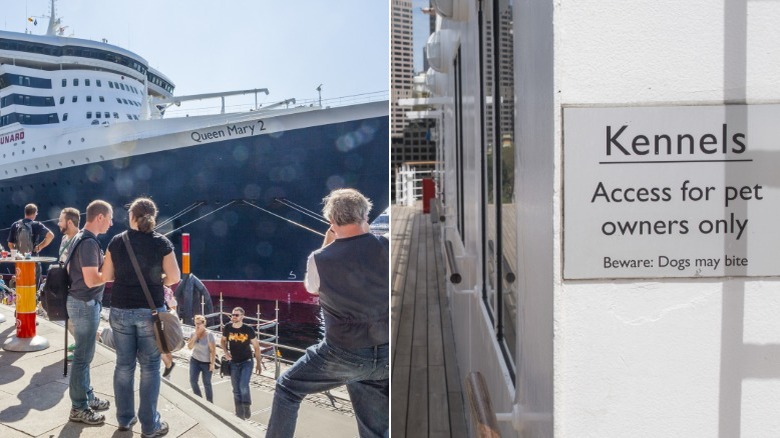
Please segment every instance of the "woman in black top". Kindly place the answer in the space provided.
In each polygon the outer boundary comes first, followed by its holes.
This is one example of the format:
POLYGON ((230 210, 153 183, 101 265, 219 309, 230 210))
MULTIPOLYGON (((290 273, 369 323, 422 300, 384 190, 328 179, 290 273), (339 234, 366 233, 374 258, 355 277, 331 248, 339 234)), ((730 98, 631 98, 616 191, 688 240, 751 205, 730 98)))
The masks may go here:
MULTIPOLYGON (((161 421, 157 407, 160 385, 160 352, 156 345, 153 329, 152 313, 121 234, 115 236, 108 245, 102 270, 104 278, 108 281, 114 280, 111 292, 111 304, 110 323, 113 333, 117 358, 113 384, 116 401, 117 417, 120 430, 129 430, 136 421, 140 420, 144 436, 161 436, 168 432, 168 423, 161 421), (134 403, 134 381, 136 358, 140 364, 141 372, 139 396, 140 402, 136 418, 134 403)), ((164 312, 163 280, 167 286, 176 283, 180 280, 180 272, 171 242, 164 236, 154 231, 157 207, 149 198, 138 198, 129 206, 129 219, 130 229, 126 232, 151 295, 158 312, 164 312)))

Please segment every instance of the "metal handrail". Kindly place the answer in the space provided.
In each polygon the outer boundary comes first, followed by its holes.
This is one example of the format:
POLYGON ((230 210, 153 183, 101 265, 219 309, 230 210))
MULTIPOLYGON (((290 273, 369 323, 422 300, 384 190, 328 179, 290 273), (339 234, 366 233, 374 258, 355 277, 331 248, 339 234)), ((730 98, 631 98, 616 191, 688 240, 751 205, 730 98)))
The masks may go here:
POLYGON ((452 246, 452 242, 449 240, 445 240, 445 252, 448 266, 450 270, 450 281, 454 284, 458 284, 462 281, 462 277, 459 271, 455 262, 455 258, 454 253, 452 246))
POLYGON ((496 414, 493 409, 488 389, 483 376, 480 372, 470 372, 466 378, 466 387, 470 410, 475 421, 476 435, 479 438, 500 438, 500 434, 496 414))

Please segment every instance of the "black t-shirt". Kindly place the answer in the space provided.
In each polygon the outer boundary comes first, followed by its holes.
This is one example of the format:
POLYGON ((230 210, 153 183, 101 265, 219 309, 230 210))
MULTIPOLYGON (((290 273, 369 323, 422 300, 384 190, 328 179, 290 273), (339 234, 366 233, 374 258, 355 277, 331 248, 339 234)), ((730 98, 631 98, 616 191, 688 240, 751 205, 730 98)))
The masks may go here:
POLYGON ((222 334, 228 345, 232 361, 237 363, 246 361, 253 357, 251 345, 251 340, 256 338, 256 334, 253 328, 243 323, 240 328, 234 328, 232 323, 225 325, 222 334))
POLYGON ((85 284, 82 267, 97 267, 99 271, 103 264, 103 254, 95 235, 86 229, 75 235, 73 239, 84 240, 78 244, 68 264, 68 270, 71 282, 71 287, 69 293, 72 297, 84 301, 88 301, 95 299, 102 302, 102 300, 105 284, 90 288, 85 284))
POLYGON ((22 223, 29 223, 32 231, 32 243, 34 246, 42 242, 50 231, 43 223, 26 218, 17 221, 12 224, 9 234, 8 242, 14 244, 18 249, 19 245, 17 238, 18 229, 23 226, 22 223))
MULTIPOLYGON (((164 306, 164 292, 162 278, 163 270, 162 266, 163 258, 174 250, 173 245, 165 236, 158 233, 144 233, 133 229, 126 231, 153 300, 157 309, 164 306)), ((115 278, 111 291, 111 307, 127 309, 150 308, 120 233, 112 238, 108 246, 115 272, 115 278)))

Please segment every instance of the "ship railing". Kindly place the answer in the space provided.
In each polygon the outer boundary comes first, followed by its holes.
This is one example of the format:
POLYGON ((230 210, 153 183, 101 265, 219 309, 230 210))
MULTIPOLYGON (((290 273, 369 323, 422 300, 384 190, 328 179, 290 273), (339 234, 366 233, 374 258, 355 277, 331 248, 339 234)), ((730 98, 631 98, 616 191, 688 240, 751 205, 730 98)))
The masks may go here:
POLYGON ((439 187, 438 183, 440 172, 434 168, 436 162, 408 162, 403 164, 395 169, 395 205, 413 206, 418 200, 422 199, 422 181, 426 178, 431 178, 437 182, 434 186, 439 187))
MULTIPOLYGON (((278 300, 275 300, 275 317, 272 321, 261 318, 260 305, 257 306, 255 317, 245 314, 244 319, 249 326, 253 326, 261 344, 261 355, 263 360, 272 360, 274 364, 274 375, 276 379, 281 375, 281 364, 291 364, 295 362, 283 357, 282 351, 287 351, 299 353, 305 353, 306 350, 279 343, 279 330, 278 319, 279 309, 278 300), (273 330, 272 334, 267 332, 273 330)), ((201 298, 201 313, 209 322, 214 318, 218 318, 218 323, 206 326, 214 335, 219 347, 226 319, 228 323, 232 314, 223 310, 223 300, 220 293, 219 311, 205 315, 205 302, 201 298)), ((182 331, 185 339, 189 339, 195 331, 194 326, 182 322, 182 331)), ((101 312, 101 318, 107 321, 109 317, 110 308, 103 308, 101 312)))
MULTIPOLYGON (((325 108, 347 106, 389 100, 389 90, 370 92, 331 98, 297 98, 271 103, 259 103, 256 98, 253 102, 245 98, 234 98, 232 103, 217 105, 201 105, 196 106, 186 105, 181 107, 171 106, 166 111, 166 118, 171 118, 203 115, 243 113, 253 111, 262 111, 272 108, 278 104, 284 105, 285 109, 296 108, 310 108, 315 109, 319 107, 325 108)), ((174 97, 169 100, 174 100, 178 98, 174 97)))

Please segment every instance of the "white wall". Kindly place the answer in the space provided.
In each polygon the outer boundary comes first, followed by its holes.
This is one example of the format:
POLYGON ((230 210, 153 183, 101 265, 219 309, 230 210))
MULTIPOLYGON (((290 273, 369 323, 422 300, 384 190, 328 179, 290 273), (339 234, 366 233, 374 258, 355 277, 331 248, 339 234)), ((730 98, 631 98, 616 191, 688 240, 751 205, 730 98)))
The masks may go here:
MULTIPOLYGON (((738 437, 780 437, 780 300, 780 285, 775 278, 720 278, 704 280, 592 281, 562 281, 562 233, 557 225, 553 236, 554 296, 554 431, 556 437, 738 437)), ((554 224, 562 224, 563 211, 560 193, 564 185, 560 162, 563 144, 561 110, 562 105, 614 106, 780 102, 780 2, 705 0, 696 1, 646 0, 560 0, 554 4, 554 59, 555 119, 554 224)), ((517 117, 520 126, 531 117, 521 110, 517 117)), ((529 249, 533 243, 521 242, 529 249)))

